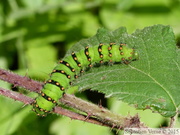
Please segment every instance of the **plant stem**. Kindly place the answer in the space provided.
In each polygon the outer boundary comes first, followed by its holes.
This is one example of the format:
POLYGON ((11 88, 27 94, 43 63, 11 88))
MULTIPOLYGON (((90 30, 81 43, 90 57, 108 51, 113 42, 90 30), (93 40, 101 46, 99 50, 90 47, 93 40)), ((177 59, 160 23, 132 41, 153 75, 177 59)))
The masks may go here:
MULTIPOLYGON (((109 125, 104 124, 101 122, 97 120, 92 118, 86 119, 86 116, 76 113, 73 112, 62 108, 58 106, 59 107, 55 107, 53 111, 55 113, 66 116, 72 119, 84 121, 95 124, 103 126, 108 126, 109 128, 109 125)), ((22 94, 9 90, 8 90, 1 88, 0 89, 0 95, 2 95, 18 101, 22 102, 26 105, 32 104, 31 103, 35 100, 31 98, 22 94)))
POLYGON ((133 117, 129 116, 130 117, 125 117, 115 114, 112 112, 108 110, 103 107, 100 107, 96 105, 78 98, 72 95, 67 94, 63 94, 65 95, 60 99, 60 102, 66 105, 76 109, 84 112, 87 113, 87 117, 95 117, 100 121, 103 123, 105 123, 112 126, 113 127, 118 128, 131 127, 135 128, 136 127, 145 127, 140 121, 138 115, 137 115, 133 117))
MULTIPOLYGON (((96 124, 111 127, 111 128, 122 129, 126 127, 146 127, 140 121, 138 116, 137 115, 132 117, 132 116, 125 117, 115 114, 108 110, 102 107, 100 107, 89 102, 80 99, 74 96, 68 94, 64 94, 64 95, 60 100, 60 102, 67 106, 78 110, 87 113, 87 116, 70 111, 57 106, 57 107, 54 108, 53 112, 56 113, 67 116, 73 119, 76 119, 96 124)), ((14 84, 14 86, 20 86, 31 91, 38 93, 42 88, 42 83, 33 80, 27 77, 21 76, 11 72, 1 69, 0 70, 0 79, 1 79, 10 83, 14 84)), ((5 90, 1 88, 0 90, 0 94, 16 100, 18 100, 26 104, 31 104, 33 101, 33 99, 28 99, 30 98, 26 96, 9 90, 5 90)))

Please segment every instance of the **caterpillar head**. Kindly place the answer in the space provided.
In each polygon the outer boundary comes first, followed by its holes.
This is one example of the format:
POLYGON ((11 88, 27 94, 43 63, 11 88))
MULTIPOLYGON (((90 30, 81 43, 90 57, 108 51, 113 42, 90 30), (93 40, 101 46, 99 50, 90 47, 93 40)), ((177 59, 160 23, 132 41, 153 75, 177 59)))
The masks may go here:
POLYGON ((139 55, 137 51, 134 50, 132 56, 132 60, 134 61, 139 59, 139 55))
POLYGON ((127 61, 128 63, 132 61, 138 60, 139 59, 139 55, 137 51, 134 49, 129 48, 127 47, 123 47, 123 51, 122 49, 120 54, 122 55, 122 59, 123 61, 127 61))

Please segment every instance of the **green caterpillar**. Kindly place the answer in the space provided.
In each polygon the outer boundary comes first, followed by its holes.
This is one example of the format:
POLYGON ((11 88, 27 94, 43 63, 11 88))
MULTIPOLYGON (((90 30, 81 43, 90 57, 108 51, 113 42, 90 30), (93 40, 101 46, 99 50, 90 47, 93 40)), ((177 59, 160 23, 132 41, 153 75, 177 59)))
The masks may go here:
POLYGON ((88 46, 78 52, 72 52, 72 54, 71 55, 66 57, 62 60, 60 60, 59 64, 54 68, 50 76, 49 80, 46 81, 39 95, 32 104, 33 106, 33 110, 38 114, 36 115, 45 116, 49 111, 50 113, 55 106, 56 106, 58 101, 62 96, 66 89, 70 86, 71 82, 72 81, 76 79, 80 74, 80 73, 84 72, 87 67, 91 67, 96 63, 103 63, 108 62, 112 63, 116 62, 128 64, 132 61, 138 59, 138 54, 134 49, 130 48, 127 47, 126 44, 122 44, 122 43, 118 45, 116 43, 104 44, 100 43, 99 45, 93 46, 88 46))

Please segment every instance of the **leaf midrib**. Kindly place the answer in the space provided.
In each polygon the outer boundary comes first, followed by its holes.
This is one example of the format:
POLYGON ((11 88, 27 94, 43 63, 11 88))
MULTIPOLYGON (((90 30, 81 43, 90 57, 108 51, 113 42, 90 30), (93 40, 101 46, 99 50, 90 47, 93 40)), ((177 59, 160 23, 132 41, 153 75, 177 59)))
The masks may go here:
POLYGON ((130 65, 129 65, 131 68, 147 76, 151 79, 154 81, 152 82, 154 82, 164 90, 169 97, 171 101, 175 108, 177 108, 177 107, 174 100, 172 96, 169 92, 165 87, 162 86, 164 85, 162 85, 153 77, 149 74, 145 73, 145 72, 130 65))

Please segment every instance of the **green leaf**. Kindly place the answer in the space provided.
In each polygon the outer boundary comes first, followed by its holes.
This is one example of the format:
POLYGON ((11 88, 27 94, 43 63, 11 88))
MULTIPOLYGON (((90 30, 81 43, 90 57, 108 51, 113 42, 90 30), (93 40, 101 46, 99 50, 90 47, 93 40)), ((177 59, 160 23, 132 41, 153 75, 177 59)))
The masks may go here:
POLYGON ((134 47, 138 51, 140 60, 134 61, 129 65, 121 64, 108 65, 104 65, 100 67, 95 67, 89 70, 76 80, 74 81, 74 85, 78 85, 80 91, 88 89, 95 90, 104 93, 108 97, 115 97, 124 102, 135 105, 138 109, 151 109, 156 112, 157 112, 166 117, 171 117, 175 115, 180 102, 179 97, 180 89, 180 78, 179 58, 176 56, 179 56, 179 52, 176 47, 174 35, 172 29, 168 26, 158 25, 154 25, 156 26, 147 27, 142 30, 138 30, 134 33, 132 35, 128 35, 125 28, 120 28, 112 32, 108 32, 107 30, 103 29, 98 30, 97 35, 86 40, 83 40, 78 43, 69 51, 67 55, 73 50, 77 51, 87 45, 96 45, 100 43, 108 43, 112 42, 121 43, 126 43, 130 47, 134 47))
POLYGON ((1 109, 0 122, 1 120, 0 124, 1 134, 3 135, 8 134, 12 134, 19 128, 21 124, 29 114, 28 112, 30 111, 30 107, 24 107, 22 110, 22 103, 18 102, 14 103, 15 101, 10 100, 12 99, 8 99, 4 97, 0 96, 0 107, 4 109, 1 109))

